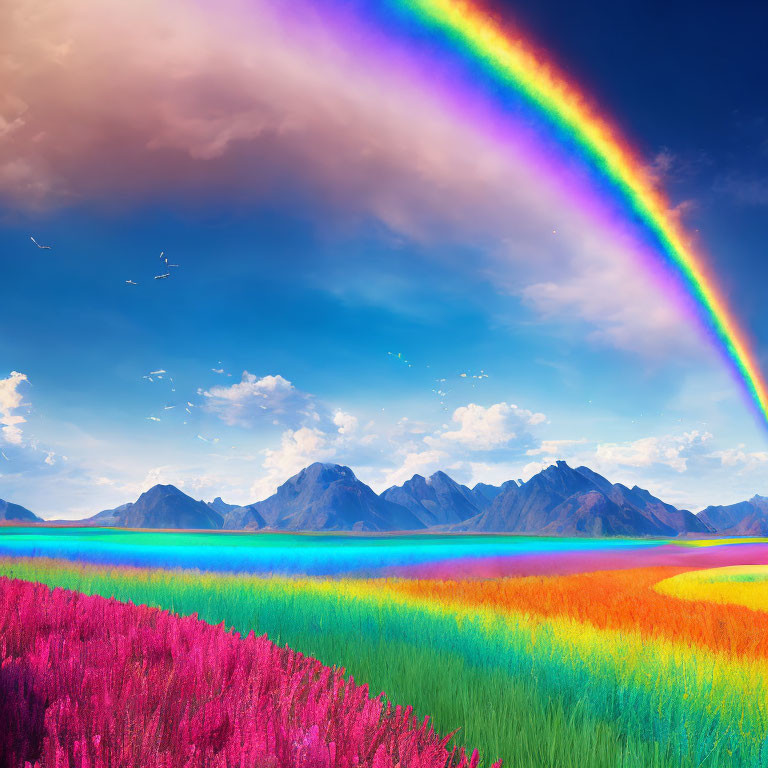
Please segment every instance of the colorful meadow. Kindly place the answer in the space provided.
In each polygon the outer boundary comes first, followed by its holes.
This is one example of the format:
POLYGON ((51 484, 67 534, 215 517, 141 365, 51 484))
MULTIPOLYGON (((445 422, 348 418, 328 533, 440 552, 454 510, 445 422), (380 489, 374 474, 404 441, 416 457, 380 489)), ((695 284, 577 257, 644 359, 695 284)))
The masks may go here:
MULTIPOLYGON (((36 719, 44 742, 61 750, 95 737, 110 750, 125 724, 111 725, 109 701, 121 701, 132 684, 120 676, 115 691, 80 689, 77 675, 55 681, 50 673, 79 663, 90 669, 146 668, 156 681, 184 679, 148 690, 169 690, 170 707, 156 698, 126 721, 145 723, 147 749, 164 755, 158 765, 193 765, 189 758, 217 748, 215 765, 252 765, 239 747, 272 750, 273 765, 451 765, 465 759, 454 747, 479 750, 480 765, 543 766, 764 766, 768 764, 768 586, 768 544, 763 540, 724 541, 572 540, 500 536, 369 537, 151 533, 95 530, 4 528, 0 534, 0 576, 62 588, 47 601, 37 587, 32 600, 3 582, 0 625, 17 640, 1 645, 4 670, 24 666, 26 673, 3 673, 3 684, 38 691, 34 700, 55 702, 36 719), (211 710, 228 715, 227 738, 187 728, 177 742, 167 740, 168 723, 211 710), (254 679, 272 680, 279 691, 288 658, 310 693, 275 695, 267 702, 253 693, 254 679), (56 702, 76 700, 82 693, 101 719, 81 714, 62 730, 56 702), (280 732, 286 745, 312 743, 311 758, 279 753, 267 734, 280 732), (276 671, 249 660, 249 655, 274 660, 276 671), (121 601, 84 602, 83 593, 121 601), (56 637, 75 638, 59 648, 56 637)), ((87 764, 126 764, 113 750, 87 764)), ((49 751, 39 765, 82 765, 74 758, 57 764, 49 751)))

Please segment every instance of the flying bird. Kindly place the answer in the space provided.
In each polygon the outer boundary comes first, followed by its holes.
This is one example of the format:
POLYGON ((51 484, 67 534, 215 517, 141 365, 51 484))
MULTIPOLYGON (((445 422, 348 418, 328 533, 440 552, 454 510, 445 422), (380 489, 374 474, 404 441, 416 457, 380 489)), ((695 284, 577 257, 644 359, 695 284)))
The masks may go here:
POLYGON ((171 264, 167 263, 167 259, 166 261, 167 265, 169 268, 174 267, 178 267, 181 265, 175 264, 171 264))
POLYGON ((187 404, 190 408, 195 407, 191 402, 187 401, 187 404))
POLYGON ((168 273, 162 274, 154 277, 155 280, 158 280, 168 278, 170 275, 169 271, 168 273))
POLYGON ((154 416, 149 416, 151 417, 147 417, 147 420, 151 420, 157 422, 161 421, 160 420, 159 418, 154 416))
POLYGON ((176 407, 175 405, 171 405, 169 406, 164 406, 164 410, 168 410, 172 409, 176 407))
POLYGON ((163 259, 164 255, 164 251, 161 251, 160 256, 160 257, 158 258, 163 259))
POLYGON ((160 369, 153 371, 149 372, 150 376, 162 374, 166 373, 166 369, 160 369))
POLYGON ((132 280, 126 280, 125 283, 129 285, 138 285, 138 283, 132 280))
POLYGON ((2 456, 6 461, 10 461, 10 460, 5 453, 0 451, 0 453, 2 456))
POLYGON ((52 249, 51 246, 45 245, 41 245, 36 241, 34 237, 30 236, 30 240, 40 249, 48 250, 52 249))

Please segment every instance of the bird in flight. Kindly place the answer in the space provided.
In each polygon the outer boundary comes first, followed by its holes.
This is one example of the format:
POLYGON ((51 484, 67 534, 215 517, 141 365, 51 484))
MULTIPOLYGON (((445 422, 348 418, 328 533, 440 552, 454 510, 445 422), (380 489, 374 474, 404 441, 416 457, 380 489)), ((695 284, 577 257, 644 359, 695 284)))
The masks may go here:
POLYGON ((4 452, 0 451, 0 453, 2 456, 6 461, 10 461, 10 460, 4 452))
POLYGON ((157 375, 166 373, 166 370, 164 369, 160 369, 153 371, 149 372, 149 375, 157 375))
POLYGON ((132 280, 126 280, 125 283, 129 285, 138 285, 138 283, 132 280))
POLYGON ((31 241, 40 249, 48 250, 52 249, 51 246, 45 245, 41 245, 36 241, 34 237, 30 236, 31 241))
POLYGON ((151 417, 147 417, 147 420, 151 420, 157 422, 161 421, 160 420, 160 419, 154 416, 149 416, 151 417))
POLYGON ((155 276, 154 279, 157 280, 168 278, 170 276, 170 272, 155 276))

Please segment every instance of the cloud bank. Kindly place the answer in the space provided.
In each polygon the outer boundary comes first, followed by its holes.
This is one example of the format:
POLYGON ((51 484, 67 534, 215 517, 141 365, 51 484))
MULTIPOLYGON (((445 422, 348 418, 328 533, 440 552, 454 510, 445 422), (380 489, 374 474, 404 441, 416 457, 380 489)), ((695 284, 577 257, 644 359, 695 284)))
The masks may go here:
MULTIPOLYGON (((296 426, 307 421, 320 422, 321 416, 316 400, 310 395, 299 390, 289 381, 280 375, 268 375, 259 377, 244 370, 240 382, 227 386, 215 386, 201 392, 204 399, 203 406, 205 410, 216 415, 225 423, 231 426, 252 427, 260 423, 268 422, 292 426, 296 426)), ((328 417, 324 412, 321 417, 328 417)))
POLYGON ((394 231, 423 243, 448 241, 474 249, 478 258, 455 266, 482 272, 497 288, 522 298, 533 310, 559 320, 577 318, 595 329, 594 340, 651 354, 697 350, 699 344, 677 300, 652 301, 663 290, 668 297, 675 291, 639 265, 649 260, 630 225, 606 224, 617 213, 600 210, 599 195, 565 157, 557 174, 549 166, 560 148, 541 145, 530 127, 468 87, 458 99, 455 73, 412 45, 394 39, 347 7, 338 5, 227 0, 214 6, 177 0, 95 4, 86 0, 9 0, 0 7, 0 81, 0 197, 9 205, 35 208, 71 204, 131 206, 162 196, 169 199, 274 201, 284 194, 296 205, 334 211, 335 217, 373 217, 394 231))
POLYGON ((0 422, 2 426, 0 429, 4 442, 19 446, 22 442, 22 430, 20 425, 26 422, 26 418, 17 412, 24 406, 23 395, 19 388, 21 384, 28 381, 27 375, 13 370, 8 377, 0 380, 0 422))

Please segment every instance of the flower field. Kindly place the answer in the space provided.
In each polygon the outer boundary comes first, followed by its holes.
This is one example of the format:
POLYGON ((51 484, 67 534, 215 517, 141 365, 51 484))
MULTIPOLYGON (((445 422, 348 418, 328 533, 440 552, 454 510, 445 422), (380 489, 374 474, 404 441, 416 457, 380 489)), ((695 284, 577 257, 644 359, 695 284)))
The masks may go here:
POLYGON ((450 753, 425 722, 418 722, 409 709, 393 708, 369 697, 367 688, 309 658, 251 634, 243 639, 193 618, 178 618, 166 612, 4 578, 0 580, 0 755, 7 766, 162 766, 295 766, 299 768, 368 765, 384 768, 400 765, 428 768, 472 765, 463 754, 450 753))
MULTIPOLYGON (((132 623, 180 621, 171 615, 188 616, 189 627, 209 627, 223 647, 263 646, 317 665, 315 675, 338 686, 352 677, 368 703, 356 698, 370 726, 354 732, 361 765, 376 765, 367 746, 373 724, 391 734, 380 765, 443 765, 463 759, 452 747, 479 749, 481 765, 583 767, 768 766, 768 586, 766 541, 611 541, 525 540, 519 537, 455 537, 455 541, 428 541, 421 552, 412 537, 378 538, 302 537, 292 552, 284 536, 274 537, 278 552, 269 552, 269 535, 258 539, 259 552, 248 551, 249 536, 205 535, 196 551, 178 534, 147 534, 151 541, 118 541, 101 549, 70 532, 63 551, 25 551, 17 542, 0 541, 0 575, 66 589, 55 597, 79 593, 135 603, 131 607, 103 600, 98 603, 132 612, 101 621, 105 632, 128 632, 132 623), (410 738, 427 757, 400 759, 395 745, 410 738), (236 565, 261 563, 249 572, 232 573, 221 567, 228 546, 236 565), (426 716, 438 734, 454 734, 448 743, 422 726, 426 716), (178 559, 197 554, 197 567, 179 567, 178 559), (375 698, 381 692, 396 710, 375 698), (135 605, 167 609, 169 615, 135 605), (416 718, 403 714, 410 705, 416 718)), ((217 653, 205 653, 205 671, 189 662, 191 691, 200 675, 213 681, 222 664, 230 677, 233 661, 219 661, 217 653)), ((297 708, 273 703, 282 729, 295 727, 286 713, 297 708)), ((330 742, 321 722, 329 709, 313 709, 324 746, 330 742)), ((233 719, 250 709, 227 698, 233 719)), ((241 765, 231 752, 221 765, 241 765)))

